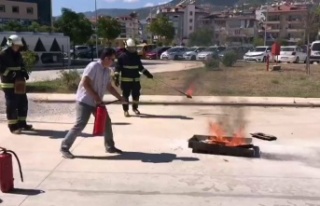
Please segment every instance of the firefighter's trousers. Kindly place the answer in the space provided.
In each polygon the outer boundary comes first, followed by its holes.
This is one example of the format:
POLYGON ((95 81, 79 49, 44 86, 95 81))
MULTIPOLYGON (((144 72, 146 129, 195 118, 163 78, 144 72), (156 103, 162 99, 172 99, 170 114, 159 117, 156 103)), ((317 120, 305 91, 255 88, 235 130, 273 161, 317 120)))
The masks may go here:
POLYGON ((14 89, 9 88, 11 89, 3 89, 3 90, 5 94, 6 106, 6 114, 8 122, 8 126, 11 131, 18 129, 26 125, 26 121, 28 110, 28 102, 27 95, 25 94, 15 94, 14 89))
MULTIPOLYGON (((136 103, 132 104, 132 109, 134 110, 138 109, 138 105, 140 94, 141 86, 139 81, 135 81, 129 82, 123 81, 121 82, 122 96, 127 100, 125 101, 129 101, 129 96, 132 95, 133 102, 135 102, 136 103)), ((123 104, 123 109, 124 111, 128 111, 129 109, 129 105, 127 104, 123 104)))

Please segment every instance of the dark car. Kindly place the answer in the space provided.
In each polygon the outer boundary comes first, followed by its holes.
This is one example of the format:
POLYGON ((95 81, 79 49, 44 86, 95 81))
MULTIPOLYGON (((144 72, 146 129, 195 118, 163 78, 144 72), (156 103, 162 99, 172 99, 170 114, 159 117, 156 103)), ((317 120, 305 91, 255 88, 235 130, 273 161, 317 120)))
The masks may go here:
POLYGON ((171 48, 172 47, 158 47, 154 49, 146 54, 146 59, 159 59, 161 54, 167 50, 171 48))

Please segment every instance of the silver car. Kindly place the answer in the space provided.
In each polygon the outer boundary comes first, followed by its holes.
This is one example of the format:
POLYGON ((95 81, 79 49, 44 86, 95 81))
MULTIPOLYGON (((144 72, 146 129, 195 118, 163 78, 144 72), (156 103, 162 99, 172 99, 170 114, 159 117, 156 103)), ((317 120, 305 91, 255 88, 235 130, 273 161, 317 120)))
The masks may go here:
POLYGON ((197 54, 197 60, 207 60, 215 55, 217 55, 220 51, 218 47, 214 46, 212 47, 210 47, 197 54))
POLYGON ((178 60, 183 59, 183 55, 187 50, 187 48, 185 47, 178 46, 180 47, 173 47, 169 49, 161 54, 160 59, 173 60, 178 60))

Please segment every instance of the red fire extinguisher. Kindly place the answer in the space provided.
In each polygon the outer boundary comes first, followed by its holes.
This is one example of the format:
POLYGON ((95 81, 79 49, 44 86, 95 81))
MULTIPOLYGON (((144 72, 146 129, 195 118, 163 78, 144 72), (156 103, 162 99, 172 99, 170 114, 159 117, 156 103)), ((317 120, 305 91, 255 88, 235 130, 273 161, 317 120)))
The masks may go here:
POLYGON ((107 111, 106 106, 102 105, 99 105, 96 110, 96 112, 94 124, 93 135, 96 136, 103 136, 105 132, 105 128, 106 120, 108 114, 107 111))
POLYGON ((4 148, 0 147, 0 187, 2 192, 5 193, 11 192, 14 188, 13 166, 12 163, 12 154, 14 155, 17 161, 19 169, 21 181, 23 182, 23 176, 20 161, 18 157, 14 151, 8 150, 4 148))

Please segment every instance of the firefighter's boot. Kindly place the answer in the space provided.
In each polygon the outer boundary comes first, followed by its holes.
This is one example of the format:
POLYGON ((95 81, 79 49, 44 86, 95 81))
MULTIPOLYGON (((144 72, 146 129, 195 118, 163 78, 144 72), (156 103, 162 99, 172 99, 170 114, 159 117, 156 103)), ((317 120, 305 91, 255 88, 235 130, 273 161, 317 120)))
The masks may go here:
POLYGON ((133 111, 136 115, 140 115, 141 114, 139 110, 137 109, 133 109, 133 111))
POLYGON ((29 131, 33 130, 33 126, 26 123, 26 121, 22 121, 20 122, 19 123, 20 129, 25 131, 29 131))
POLYGON ((124 116, 126 117, 130 117, 130 115, 128 111, 124 111, 124 116))

